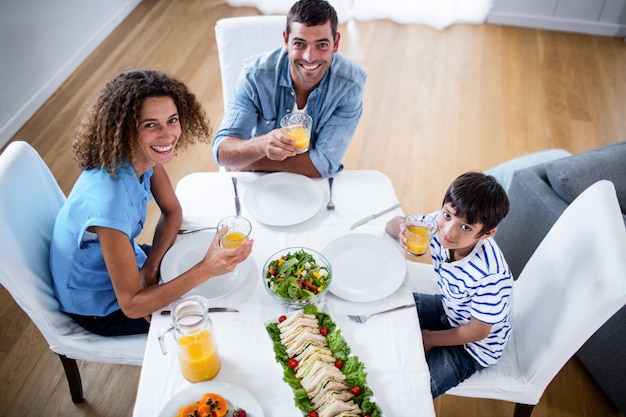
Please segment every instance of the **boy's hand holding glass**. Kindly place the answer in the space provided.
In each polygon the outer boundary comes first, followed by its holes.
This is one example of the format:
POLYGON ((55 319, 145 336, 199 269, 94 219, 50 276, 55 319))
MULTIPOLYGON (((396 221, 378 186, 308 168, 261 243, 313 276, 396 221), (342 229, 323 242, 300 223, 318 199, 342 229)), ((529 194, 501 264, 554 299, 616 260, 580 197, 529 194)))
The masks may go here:
POLYGON ((437 222, 432 216, 423 214, 412 214, 405 217, 402 227, 402 236, 401 241, 407 253, 414 256, 420 256, 426 253, 432 239, 437 232, 438 228, 437 222))

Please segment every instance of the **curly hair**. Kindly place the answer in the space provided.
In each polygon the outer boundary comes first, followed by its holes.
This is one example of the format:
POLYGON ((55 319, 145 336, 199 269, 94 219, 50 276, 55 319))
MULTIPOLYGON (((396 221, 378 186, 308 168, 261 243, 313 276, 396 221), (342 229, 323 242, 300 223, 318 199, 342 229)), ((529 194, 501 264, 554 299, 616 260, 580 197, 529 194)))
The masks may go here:
POLYGON ((107 82, 101 90, 74 133, 72 148, 74 160, 83 171, 96 168, 105 169, 115 179, 119 168, 126 162, 134 163, 139 142, 138 125, 141 108, 145 99, 151 97, 171 97, 178 111, 182 134, 177 143, 176 151, 185 149, 190 145, 198 142, 209 143, 211 131, 206 113, 196 98, 182 82, 162 72, 151 70, 129 70, 116 75, 107 82))

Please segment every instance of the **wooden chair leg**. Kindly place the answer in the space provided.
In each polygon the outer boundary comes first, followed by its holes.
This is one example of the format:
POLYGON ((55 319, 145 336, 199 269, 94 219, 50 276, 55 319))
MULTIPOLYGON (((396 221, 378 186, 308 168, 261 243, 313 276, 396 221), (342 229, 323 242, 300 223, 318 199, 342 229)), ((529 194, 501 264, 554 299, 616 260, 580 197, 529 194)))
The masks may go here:
POLYGON ((84 400, 83 393, 81 378, 78 366, 76 360, 72 359, 60 354, 58 354, 64 368, 69 386, 70 392, 72 399, 73 403, 80 403, 84 400))
POLYGON ((531 405, 516 403, 514 413, 514 417, 530 417, 532 412, 534 408, 534 405, 531 405))

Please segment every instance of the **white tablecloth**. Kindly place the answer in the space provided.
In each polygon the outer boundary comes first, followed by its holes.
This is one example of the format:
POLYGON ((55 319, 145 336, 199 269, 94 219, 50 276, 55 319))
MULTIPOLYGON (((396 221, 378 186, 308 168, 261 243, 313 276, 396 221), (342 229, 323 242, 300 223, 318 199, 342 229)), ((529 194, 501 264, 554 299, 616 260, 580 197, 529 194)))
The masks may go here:
MULTIPOLYGON (((357 220, 383 209, 398 201, 390 180, 378 171, 343 171, 335 176, 333 193, 336 209, 328 212, 324 207, 310 219, 298 225, 282 227, 265 226, 255 221, 246 210, 245 195, 247 187, 263 174, 247 173, 195 173, 184 178, 178 183, 176 191, 183 207, 184 217, 183 228, 216 224, 221 218, 235 213, 231 176, 236 175, 242 207, 242 215, 250 219, 253 225, 252 237, 255 241, 252 256, 252 267, 243 285, 228 295, 210 301, 211 306, 236 307, 240 313, 215 313, 211 315, 223 368, 214 380, 236 384, 249 392, 257 399, 266 417, 301 417, 302 413, 295 407, 291 388, 282 381, 282 368, 275 360, 271 341, 265 330, 264 322, 286 313, 286 309, 274 300, 263 287, 260 273, 264 263, 275 251, 292 246, 303 246, 319 250, 334 239, 349 233, 366 233, 382 236, 397 245, 384 231, 384 225, 393 216, 402 214, 401 208, 386 214, 352 231, 348 228, 357 220)), ((366 366, 368 381, 385 416, 435 416, 430 394, 429 375, 424 356, 416 309, 406 309, 378 316, 363 324, 351 323, 345 315, 372 312, 384 308, 413 302, 412 291, 432 288, 432 266, 408 261, 407 277, 395 293, 379 301, 363 303, 345 301, 329 293, 324 302, 352 350, 366 366)), ((156 416, 171 397, 191 384, 179 372, 173 335, 166 337, 168 354, 161 354, 157 336, 160 330, 170 324, 171 319, 155 313, 151 324, 134 412, 135 417, 156 416)), ((326 201, 329 193, 327 180, 315 179, 326 201)))

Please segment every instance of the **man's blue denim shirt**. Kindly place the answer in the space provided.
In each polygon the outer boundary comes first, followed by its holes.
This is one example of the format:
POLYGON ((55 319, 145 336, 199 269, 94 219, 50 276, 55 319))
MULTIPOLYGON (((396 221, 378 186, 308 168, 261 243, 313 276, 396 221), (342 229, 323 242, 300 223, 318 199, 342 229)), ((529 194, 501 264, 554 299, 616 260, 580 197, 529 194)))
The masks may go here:
MULTIPOLYGON (((213 157, 218 164, 218 149, 222 140, 227 137, 236 137, 244 139, 262 135, 280 127, 280 119, 294 109, 295 95, 289 70, 289 62, 286 49, 282 47, 273 51, 248 58, 245 63, 236 85, 233 97, 228 105, 222 122, 213 142, 213 157)), ((367 76, 363 69, 341 54, 335 52, 329 71, 308 98, 307 112, 313 119, 309 156, 314 166, 323 177, 328 177, 342 169, 341 161, 348 147, 362 113, 362 98, 367 76)))

